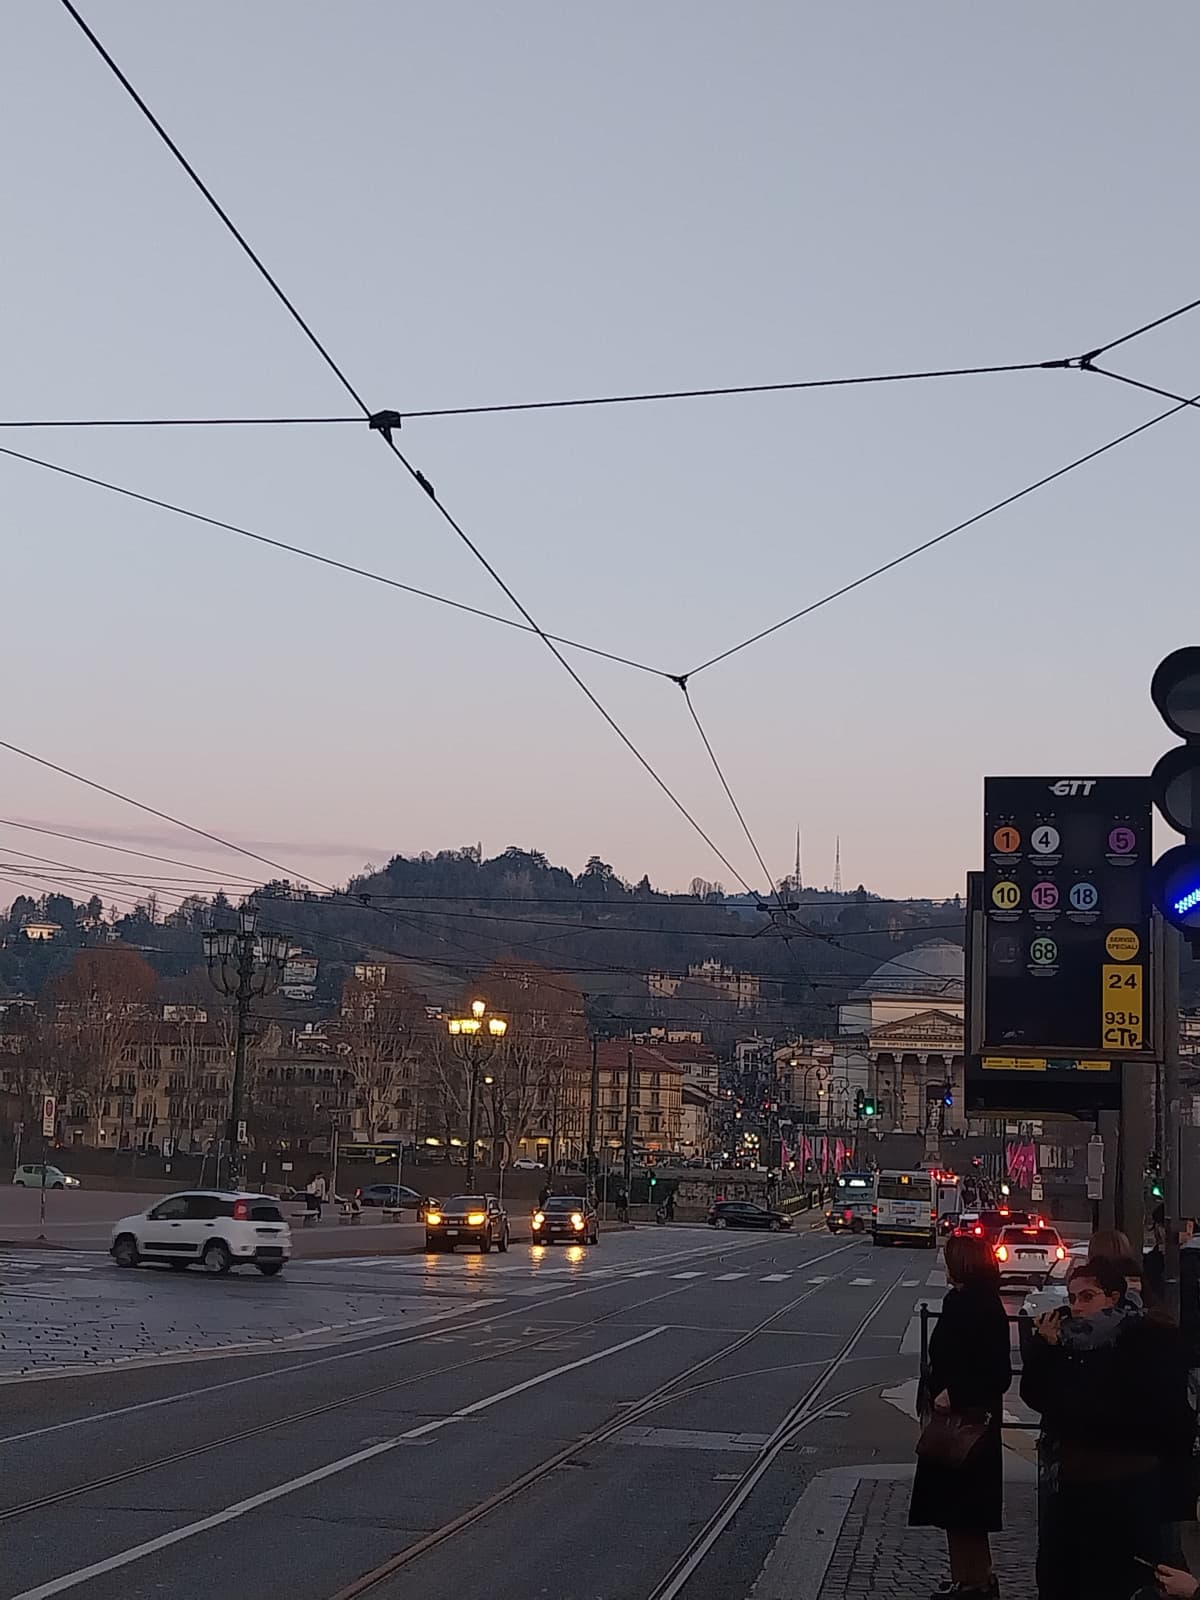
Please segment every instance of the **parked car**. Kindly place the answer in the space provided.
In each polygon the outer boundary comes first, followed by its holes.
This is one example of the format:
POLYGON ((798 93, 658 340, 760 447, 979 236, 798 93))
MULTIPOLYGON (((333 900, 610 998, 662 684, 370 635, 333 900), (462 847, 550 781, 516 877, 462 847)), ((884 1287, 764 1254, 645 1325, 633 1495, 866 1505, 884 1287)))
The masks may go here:
POLYGON ((544 1164, 531 1158, 519 1158, 512 1163, 512 1170, 517 1171, 537 1171, 544 1170, 544 1164))
POLYGON ((720 1228, 753 1228, 780 1231, 792 1228, 791 1219, 786 1214, 766 1208, 753 1202, 719 1201, 713 1205, 708 1214, 707 1221, 710 1226, 720 1228))
POLYGON ((454 1250, 458 1243, 473 1243, 485 1254, 494 1246, 502 1253, 509 1249, 510 1232, 507 1214, 495 1196, 460 1196, 452 1197, 426 1212, 426 1251, 454 1250))
POLYGON ((58 1166, 37 1164, 23 1164, 17 1167, 12 1181, 15 1186, 60 1189, 81 1187, 79 1178, 64 1173, 58 1166))
POLYGON ((399 1184, 377 1183, 358 1187, 354 1195, 363 1207, 382 1207, 418 1211, 424 1209, 428 1201, 416 1191, 399 1184))
POLYGON ((291 1233, 277 1198, 256 1193, 213 1190, 197 1190, 178 1193, 160 1200, 141 1213, 120 1219, 111 1230, 110 1252, 119 1268, 133 1268, 149 1262, 165 1262, 179 1272, 196 1262, 212 1275, 225 1275, 236 1265, 251 1264, 267 1277, 279 1274, 291 1254, 291 1233))
POLYGON ((547 1198, 545 1204, 532 1214, 531 1237, 534 1244, 549 1245, 560 1239, 591 1245, 598 1243, 599 1221, 594 1205, 585 1197, 556 1195, 547 1198))

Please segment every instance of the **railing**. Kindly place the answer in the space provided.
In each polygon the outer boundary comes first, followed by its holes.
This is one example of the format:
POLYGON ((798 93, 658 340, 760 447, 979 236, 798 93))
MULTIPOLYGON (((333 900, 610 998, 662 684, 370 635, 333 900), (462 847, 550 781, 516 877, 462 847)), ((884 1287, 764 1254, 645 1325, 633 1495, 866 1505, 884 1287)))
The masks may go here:
MULTIPOLYGON (((930 1374, 928 1352, 929 1323, 940 1316, 940 1310, 931 1310, 927 1302, 922 1301, 920 1313, 920 1372, 921 1388, 928 1393, 930 1374)), ((1040 1431, 1041 1422, 1010 1422, 1002 1420, 1002 1428, 1012 1431, 1040 1431)), ((1020 1330, 1022 1322, 1028 1324, 1029 1318, 1023 1318, 1019 1315, 1006 1315, 1006 1321, 1010 1324, 1016 1324, 1020 1330)), ((1019 1378, 1021 1369, 1017 1367, 1013 1377, 1019 1378)))

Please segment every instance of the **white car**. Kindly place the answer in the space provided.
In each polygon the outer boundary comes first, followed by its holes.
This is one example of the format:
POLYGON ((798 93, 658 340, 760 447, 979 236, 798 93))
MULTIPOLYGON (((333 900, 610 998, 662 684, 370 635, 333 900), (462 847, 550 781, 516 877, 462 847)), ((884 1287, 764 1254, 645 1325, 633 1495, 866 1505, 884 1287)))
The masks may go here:
POLYGON ((519 1158, 512 1163, 512 1170, 517 1171, 537 1171, 544 1170, 544 1164, 531 1158, 519 1158))
POLYGON ((197 1262, 209 1274, 225 1275, 233 1266, 253 1263, 264 1276, 278 1275, 291 1254, 291 1231, 276 1198, 254 1193, 196 1189, 162 1198, 144 1212, 119 1220, 112 1229, 110 1252, 118 1267, 131 1268, 149 1262, 165 1262, 178 1272, 197 1262))
POLYGON ((1067 1263, 1068 1250, 1057 1229, 1045 1226, 1009 1226, 1001 1229, 996 1238, 994 1250, 1002 1284, 1015 1280, 1034 1281, 1040 1288, 1054 1271, 1067 1263))
POLYGON ((76 1188, 81 1187, 80 1180, 63 1172, 60 1168, 48 1164, 43 1168, 42 1164, 23 1164, 15 1170, 12 1182, 17 1186, 58 1189, 76 1188))

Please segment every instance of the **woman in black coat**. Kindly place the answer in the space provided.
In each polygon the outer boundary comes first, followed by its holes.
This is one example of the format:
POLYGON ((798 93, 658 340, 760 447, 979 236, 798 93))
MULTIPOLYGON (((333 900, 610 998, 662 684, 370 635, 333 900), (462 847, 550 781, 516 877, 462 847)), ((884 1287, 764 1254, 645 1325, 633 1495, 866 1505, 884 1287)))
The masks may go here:
POLYGON ((945 1265, 950 1286, 929 1342, 929 1368, 925 1378, 934 1409, 988 1422, 985 1433, 963 1464, 952 1466, 922 1457, 918 1459, 909 1514, 910 1525, 939 1527, 946 1530, 954 1595, 984 1597, 997 1593, 988 1534, 1002 1528, 1002 1400, 1012 1381, 1008 1321, 1000 1295, 998 1268, 991 1248, 983 1238, 953 1236, 946 1242, 945 1265))
POLYGON ((1174 1539, 1169 1523, 1191 1516, 1195 1508, 1192 1463, 1195 1420, 1187 1400, 1187 1359, 1177 1330, 1146 1315, 1126 1295, 1126 1279, 1116 1262, 1091 1260, 1072 1269, 1068 1279, 1069 1309, 1040 1317, 1025 1362, 1020 1391, 1026 1403, 1041 1414, 1038 1578, 1040 1600, 1125 1600, 1146 1580, 1148 1565, 1172 1559, 1174 1539))

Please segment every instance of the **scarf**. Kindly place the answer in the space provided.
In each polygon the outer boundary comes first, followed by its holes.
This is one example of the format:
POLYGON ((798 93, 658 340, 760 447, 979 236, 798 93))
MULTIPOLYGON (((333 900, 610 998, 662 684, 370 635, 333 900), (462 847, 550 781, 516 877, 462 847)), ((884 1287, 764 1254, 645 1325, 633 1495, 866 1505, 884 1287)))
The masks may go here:
POLYGON ((1107 1308, 1095 1316, 1084 1318, 1066 1316, 1060 1322, 1059 1337, 1064 1347, 1074 1353, 1086 1353, 1112 1347, 1125 1327, 1145 1315, 1140 1302, 1125 1296, 1116 1307, 1107 1308))

